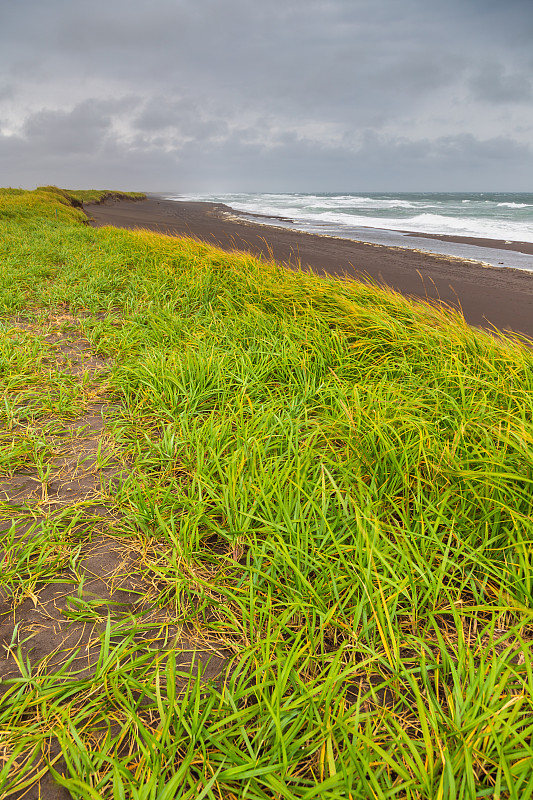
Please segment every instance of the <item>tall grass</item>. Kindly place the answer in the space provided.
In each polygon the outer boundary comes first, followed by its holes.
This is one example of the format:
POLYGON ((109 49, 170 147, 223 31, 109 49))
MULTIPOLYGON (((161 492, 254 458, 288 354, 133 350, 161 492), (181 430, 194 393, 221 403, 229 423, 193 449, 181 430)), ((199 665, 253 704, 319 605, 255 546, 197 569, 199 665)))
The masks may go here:
MULTIPOLYGON (((190 798, 525 798, 533 793, 532 549, 533 357, 519 341, 470 329, 459 316, 362 284, 319 279, 185 239, 82 226, 79 213, 51 192, 6 192, 0 197, 1 245, 0 309, 7 321, 15 314, 38 316, 64 306, 81 315, 84 331, 96 351, 114 358, 112 432, 130 464, 110 498, 118 521, 108 530, 138 555, 139 573, 152 582, 151 603, 168 610, 168 625, 182 625, 205 648, 227 654, 226 671, 216 680, 202 678, 202 666, 181 670, 175 648, 153 643, 144 619, 106 622, 97 669, 87 678, 19 662, 20 676, 5 688, 0 714, 6 756, 0 786, 25 788, 62 755, 67 763, 55 776, 75 797, 190 798)), ((36 576, 35 593, 48 581, 55 562, 49 557, 36 576)), ((2 371, 6 398, 11 397, 12 360, 2 371)), ((26 458, 24 448, 13 454, 14 467, 26 458)))

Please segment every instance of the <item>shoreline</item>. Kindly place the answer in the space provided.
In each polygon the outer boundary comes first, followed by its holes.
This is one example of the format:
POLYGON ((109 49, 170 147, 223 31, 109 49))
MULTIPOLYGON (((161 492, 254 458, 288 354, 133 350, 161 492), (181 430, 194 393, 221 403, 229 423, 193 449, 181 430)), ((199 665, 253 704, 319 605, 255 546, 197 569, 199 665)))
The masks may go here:
MULTIPOLYGON (((390 233, 400 234, 406 237, 423 239, 469 245, 481 248, 512 251, 526 255, 533 255, 533 242, 527 242, 447 234, 430 233, 415 231, 395 230, 390 233)), ((256 224, 277 228, 278 226, 269 225, 269 221, 276 220, 289 224, 285 226, 279 226, 300 233, 308 233, 319 236, 326 236, 330 238, 343 239, 348 238, 331 234, 323 234, 317 231, 309 231, 293 226, 297 225, 296 220, 286 217, 273 215, 269 216, 258 213, 237 210, 223 204, 212 203, 228 210, 228 217, 238 222, 254 224, 254 220, 265 220, 256 224)), ((358 226, 362 229, 371 232, 377 229, 365 226, 358 226)), ((358 239, 349 240, 372 244, 374 242, 358 239)), ((166 197, 153 195, 154 199, 167 199, 166 197)), ((420 250, 433 255, 439 255, 430 251, 420 250)), ((386 247, 394 247, 394 245, 381 244, 386 247)), ((189 201, 174 200, 171 202, 187 202, 189 201)), ((476 259, 465 259, 465 261, 476 261, 476 259)), ((398 245, 398 249, 412 249, 410 248, 402 248, 398 245)))
MULTIPOLYGON (((91 224, 97 227, 108 225, 130 229, 144 229, 175 236, 189 236, 229 251, 245 251, 268 260, 273 259, 289 268, 309 270, 319 275, 358 280, 391 288, 410 298, 426 300, 460 310, 469 324, 486 328, 514 332, 533 338, 533 273, 515 268, 493 266, 457 257, 430 253, 426 251, 357 241, 244 220, 225 204, 199 201, 168 200, 158 195, 148 195, 147 199, 133 202, 116 200, 96 206, 91 204, 86 209, 91 224)), ((500 240, 475 240, 489 243, 500 240)))
POLYGON ((466 244, 490 249, 505 250, 512 251, 528 255, 533 255, 533 243, 514 241, 451 235, 447 234, 441 234, 419 233, 404 231, 402 233, 409 237, 414 237, 431 239, 446 242, 451 242, 459 244, 466 244))

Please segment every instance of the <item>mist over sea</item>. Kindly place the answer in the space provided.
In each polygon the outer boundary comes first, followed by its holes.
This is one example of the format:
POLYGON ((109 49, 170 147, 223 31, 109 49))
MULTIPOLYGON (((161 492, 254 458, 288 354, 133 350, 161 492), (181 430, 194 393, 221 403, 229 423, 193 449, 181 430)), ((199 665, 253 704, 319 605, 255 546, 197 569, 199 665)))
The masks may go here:
POLYGON ((417 249, 479 261, 496 266, 513 267, 533 271, 533 255, 483 246, 483 242, 468 244, 425 238, 424 234, 499 240, 506 242, 533 243, 533 193, 353 193, 341 194, 327 193, 307 194, 293 193, 277 194, 269 193, 247 194, 239 193, 183 195, 168 193, 168 199, 219 202, 231 207, 244 218, 255 222, 292 228, 308 232, 412 249, 417 249))

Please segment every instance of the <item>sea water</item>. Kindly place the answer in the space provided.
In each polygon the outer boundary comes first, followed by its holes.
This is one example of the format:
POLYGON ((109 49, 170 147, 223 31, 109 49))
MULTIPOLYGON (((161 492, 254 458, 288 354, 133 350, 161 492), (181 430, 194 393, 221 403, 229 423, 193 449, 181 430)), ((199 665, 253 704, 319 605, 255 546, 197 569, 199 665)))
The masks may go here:
POLYGON ((230 193, 224 194, 187 195, 167 194, 168 199, 185 200, 199 200, 222 203, 232 208, 241 216, 254 222, 292 228, 308 232, 398 247, 423 250, 478 261, 496 266, 514 267, 533 271, 533 255, 508 250, 483 247, 482 243, 468 244, 425 238, 425 234, 500 240, 507 242, 533 243, 533 193, 321 193, 311 194, 289 193, 280 194, 266 193, 230 193))

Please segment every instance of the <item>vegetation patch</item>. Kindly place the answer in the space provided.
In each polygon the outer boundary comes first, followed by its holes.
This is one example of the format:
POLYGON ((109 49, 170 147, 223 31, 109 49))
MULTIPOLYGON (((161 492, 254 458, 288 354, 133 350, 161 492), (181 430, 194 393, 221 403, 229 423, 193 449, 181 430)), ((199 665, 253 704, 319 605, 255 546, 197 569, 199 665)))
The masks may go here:
POLYGON ((83 213, 62 193, 49 188, 0 192, 0 440, 0 637, 0 789, 4 796, 52 796, 58 785, 72 798, 420 798, 529 797, 533 791, 532 551, 533 355, 520 341, 471 330, 460 317, 362 284, 315 278, 186 239, 83 225, 83 213))
POLYGON ((128 200, 135 201, 147 199, 145 193, 102 190, 64 190, 54 186, 47 186, 45 187, 38 187, 37 191, 42 191, 60 196, 64 198, 73 205, 94 204, 100 204, 112 200, 128 200))

